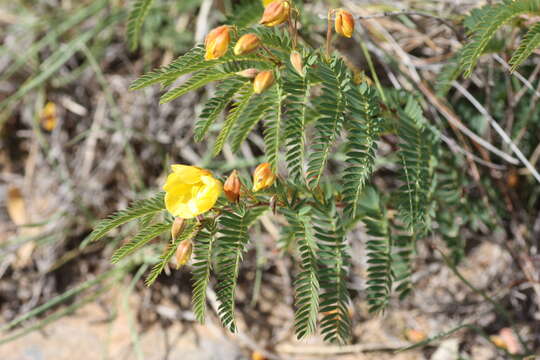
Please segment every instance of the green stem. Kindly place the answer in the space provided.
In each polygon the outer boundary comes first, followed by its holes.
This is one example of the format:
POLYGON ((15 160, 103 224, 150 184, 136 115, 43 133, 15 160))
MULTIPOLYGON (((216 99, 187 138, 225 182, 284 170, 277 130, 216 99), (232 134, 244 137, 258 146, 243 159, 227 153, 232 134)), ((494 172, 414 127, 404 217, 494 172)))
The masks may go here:
POLYGON ((385 102, 386 104, 387 100, 384 92, 377 74, 375 70, 372 58, 367 48, 363 39, 361 38, 360 40, 360 44, 364 55, 368 63, 368 64, 371 74, 372 77, 375 82, 378 91, 384 104, 385 102))

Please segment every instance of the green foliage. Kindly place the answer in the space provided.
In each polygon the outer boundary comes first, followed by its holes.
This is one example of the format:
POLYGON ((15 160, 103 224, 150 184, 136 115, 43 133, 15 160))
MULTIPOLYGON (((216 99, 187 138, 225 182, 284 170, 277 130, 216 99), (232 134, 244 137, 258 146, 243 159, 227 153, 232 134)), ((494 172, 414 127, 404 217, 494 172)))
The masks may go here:
POLYGON ((130 90, 137 90, 151 85, 157 83, 172 82, 180 76, 194 71, 201 70, 205 68, 211 67, 215 64, 204 61, 204 46, 196 46, 185 54, 177 58, 170 64, 152 71, 142 76, 133 82, 130 86, 130 90))
POLYGON ((86 238, 81 245, 82 246, 90 242, 93 242, 98 240, 105 236, 108 232, 121 225, 149 214, 159 212, 165 209, 164 202, 164 192, 157 193, 157 195, 150 199, 137 201, 128 208, 117 212, 106 219, 101 221, 95 226, 93 231, 86 238))
POLYGON ((220 153, 230 133, 236 122, 241 115, 245 110, 250 100, 254 94, 252 83, 246 82, 238 91, 239 96, 239 100, 233 105, 226 119, 218 136, 214 145, 213 152, 214 156, 220 153))
POLYGON ((194 74, 191 78, 181 85, 167 92, 161 96, 160 101, 161 104, 166 103, 175 99, 187 93, 200 88, 211 82, 223 80, 236 75, 233 73, 229 73, 222 71, 218 69, 211 68, 209 69, 202 70, 194 74))
POLYGON ((133 0, 133 6, 129 14, 127 25, 127 39, 129 44, 129 48, 133 51, 137 49, 140 36, 140 32, 145 18, 149 11, 154 1, 155 0, 133 0))
MULTIPOLYGON (((161 83, 165 87, 169 86, 181 76, 191 73, 206 70, 214 70, 216 74, 220 71, 224 74, 229 74, 252 67, 255 64, 266 68, 268 62, 263 59, 253 56, 248 55, 236 57, 230 53, 218 59, 208 61, 204 59, 204 46, 198 45, 176 59, 170 64, 152 71, 142 76, 130 85, 130 90, 137 90, 157 83, 161 83), (236 64, 236 67, 228 68, 224 68, 223 65, 232 65, 236 64)), ((221 80, 218 78, 212 81, 221 80)), ((201 73, 206 74, 211 71, 201 73)))
POLYGON ((289 34, 282 32, 277 28, 273 27, 257 27, 249 29, 254 33, 258 35, 262 42, 271 48, 273 48, 280 51, 273 52, 283 60, 288 60, 289 58, 290 51, 292 47, 292 42, 289 34))
POLYGON ((210 99, 205 105, 201 113, 198 121, 196 122, 194 131, 195 135, 195 141, 199 142, 203 140, 210 127, 217 119, 222 112, 232 100, 233 97, 242 86, 244 82, 238 79, 230 79, 230 81, 224 81, 218 85, 215 96, 210 99))
POLYGON ((235 6, 233 11, 231 15, 229 15, 226 21, 229 24, 233 24, 237 26, 242 28, 257 23, 261 16, 264 10, 263 6, 261 1, 245 0, 235 6))
POLYGON ((235 299, 235 291, 239 273, 240 263, 246 246, 249 239, 248 232, 248 211, 240 205, 231 211, 226 212, 220 217, 219 222, 220 228, 217 243, 217 268, 218 286, 216 291, 217 297, 220 303, 218 311, 219 316, 223 325, 233 332, 237 330, 234 317, 235 299))
POLYGON ((217 231, 217 223, 213 220, 208 220, 203 228, 197 235, 194 241, 193 258, 193 268, 192 272, 194 281, 192 302, 193 310, 195 317, 200 323, 204 323, 206 311, 206 292, 210 278, 210 275, 212 267, 212 252, 217 231))
POLYGON ((317 203, 313 210, 314 235, 318 246, 319 272, 319 279, 322 292, 320 296, 319 310, 323 316, 321 322, 321 331, 325 341, 343 344, 349 340, 351 323, 349 312, 350 297, 347 285, 347 277, 349 262, 348 246, 346 242, 345 233, 340 215, 337 211, 335 204, 330 198, 321 203, 317 203))
POLYGON ((351 86, 347 93, 347 107, 350 113, 347 123, 348 139, 347 161, 346 159, 347 167, 344 171, 344 191, 343 189, 344 200, 348 205, 345 210, 350 218, 355 219, 357 215, 363 190, 367 181, 372 174, 374 165, 377 148, 377 141, 380 135, 382 119, 380 117, 379 103, 374 89, 368 86, 365 83, 359 86, 351 86))
POLYGON ((232 132, 231 146, 233 151, 236 152, 240 149, 241 144, 246 140, 249 134, 260 121, 268 116, 272 107, 274 105, 273 101, 276 94, 272 91, 268 91, 266 92, 252 97, 245 110, 240 115, 232 132))
POLYGON ((311 151, 308 165, 307 174, 308 183, 312 188, 317 186, 322 176, 331 151, 331 147, 340 134, 344 119, 345 100, 345 96, 344 92, 350 80, 347 76, 346 64, 340 59, 334 58, 331 63, 327 64, 322 60, 317 64, 319 68, 318 76, 322 84, 322 92, 320 105, 317 110, 322 115, 315 125, 317 132, 315 140, 311 147, 311 151))
MULTIPOLYGON (((540 14, 540 0, 505 0, 495 5, 487 5, 472 12, 470 16, 465 20, 465 25, 468 29, 470 40, 463 48, 459 58, 460 70, 464 72, 465 76, 470 76, 480 57, 486 49, 498 30, 504 25, 519 16, 525 14, 540 14)), ((522 63, 538 43, 536 36, 538 29, 531 33, 513 57, 513 66, 514 70, 520 63, 522 63)))
POLYGON ((393 280, 392 277, 392 238, 388 215, 385 209, 377 198, 377 207, 368 211, 362 220, 366 226, 369 237, 366 245, 367 253, 367 271, 368 277, 366 290, 369 307, 369 311, 375 313, 380 313, 387 307, 392 289, 393 280))
POLYGON ((265 149, 267 160, 267 162, 271 164, 274 171, 277 171, 277 165, 280 148, 281 140, 282 107, 284 98, 283 91, 279 82, 271 90, 272 97, 271 101, 273 105, 265 125, 264 135, 265 149))
POLYGON ((142 231, 137 234, 130 242, 124 245, 120 248, 116 250, 111 259, 112 263, 117 263, 122 259, 136 251, 145 245, 152 240, 171 228, 171 222, 166 222, 164 223, 158 223, 150 226, 144 227, 142 231))
POLYGON ((303 77, 299 75, 296 71, 288 67, 284 75, 283 88, 285 94, 287 114, 286 112, 287 121, 285 125, 284 136, 287 149, 286 154, 286 160, 288 167, 290 177, 295 180, 303 182, 304 174, 303 168, 305 160, 305 142, 306 118, 308 106, 305 105, 309 102, 310 88, 308 78, 307 80, 308 73, 303 77))
POLYGON ((297 245, 301 260, 300 267, 300 271, 295 282, 295 304, 296 308, 295 315, 295 331, 298 338, 301 339, 316 332, 317 326, 317 319, 319 307, 319 279, 318 260, 316 254, 318 247, 314 237, 314 230, 312 224, 312 210, 309 205, 301 203, 292 209, 284 209, 283 213, 286 217, 290 225, 291 234, 297 242, 297 245))
POLYGON ((509 62, 511 66, 512 71, 516 70, 518 66, 522 64, 533 52, 536 49, 540 46, 540 21, 528 30, 528 31, 521 42, 517 50, 513 53, 512 57, 509 62))
POLYGON ((430 133, 424 128, 425 120, 422 114, 422 110, 419 105, 412 96, 409 96, 404 109, 398 112, 399 119, 397 123, 397 132, 400 138, 400 147, 399 154, 402 164, 400 176, 404 183, 400 189, 398 203, 401 218, 405 223, 409 231, 418 235, 423 235, 427 232, 426 223, 426 216, 428 204, 428 193, 430 185, 429 163, 431 152, 430 143, 431 145, 430 133))

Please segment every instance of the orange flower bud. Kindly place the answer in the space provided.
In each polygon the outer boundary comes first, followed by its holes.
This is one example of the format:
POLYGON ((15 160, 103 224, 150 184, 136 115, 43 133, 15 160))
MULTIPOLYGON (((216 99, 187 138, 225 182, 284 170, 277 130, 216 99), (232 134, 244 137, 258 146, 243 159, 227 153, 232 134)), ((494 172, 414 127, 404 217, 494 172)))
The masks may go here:
POLYGON ((336 13, 335 20, 335 31, 339 34, 348 38, 352 37, 354 30, 355 26, 355 22, 353 16, 347 11, 341 9, 336 13))
POLYGON ((227 179, 223 186, 223 190, 227 198, 231 202, 238 202, 240 195, 241 186, 242 184, 239 178, 236 170, 234 170, 227 179))
POLYGON ((253 87, 254 91, 256 94, 260 94, 270 87, 274 82, 274 77, 273 72, 269 70, 265 70, 257 74, 254 80, 253 87))
POLYGON ((255 78, 256 76, 259 72, 259 70, 254 68, 250 68, 242 71, 237 72, 236 74, 243 77, 248 78, 255 78))
POLYGON ((262 163, 255 168, 253 175, 253 187, 252 191, 255 192, 272 186, 276 179, 276 175, 272 170, 270 163, 262 163))
POLYGON ((302 57, 300 53, 297 51, 292 51, 290 57, 290 61, 293 67, 298 73, 300 75, 303 77, 305 74, 303 67, 302 57))
POLYGON ((241 55, 249 53, 257 49, 260 45, 260 41, 258 37, 254 34, 249 33, 251 34, 246 34, 241 37, 240 38, 237 42, 234 48, 234 54, 237 55, 241 55))
POLYGON ((278 25, 284 22, 288 19, 289 15, 290 7, 288 2, 284 0, 276 0, 266 5, 262 18, 259 23, 269 27, 272 27, 278 25))
POLYGON ((190 260, 192 253, 193 248, 193 244, 191 240, 183 240, 178 246, 175 254, 176 262, 176 268, 178 269, 182 266, 183 266, 190 260))
POLYGON ((229 26, 224 25, 213 29, 206 37, 205 42, 206 53, 205 54, 205 60, 210 60, 217 59, 221 57, 227 52, 228 46, 230 42, 229 26))
POLYGON ((174 241, 179 235, 180 235, 183 230, 185 226, 184 218, 176 217, 171 228, 171 236, 174 241))

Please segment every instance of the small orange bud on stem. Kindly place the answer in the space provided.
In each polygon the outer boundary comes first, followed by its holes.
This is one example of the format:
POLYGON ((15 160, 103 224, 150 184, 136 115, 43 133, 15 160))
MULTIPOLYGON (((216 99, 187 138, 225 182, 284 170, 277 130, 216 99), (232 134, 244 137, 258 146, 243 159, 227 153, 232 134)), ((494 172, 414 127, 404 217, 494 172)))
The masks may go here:
POLYGON ((253 89, 256 94, 260 94, 270 87, 274 82, 274 76, 272 71, 270 70, 266 70, 259 73, 258 73, 254 80, 253 87, 253 89))
POLYGON ((223 186, 223 190, 227 198, 231 202, 238 202, 240 197, 240 192, 242 185, 241 181, 236 170, 234 170, 229 176, 223 186))
POLYGON ((176 217, 172 225, 171 230, 171 236, 174 241, 182 232, 185 226, 185 222, 183 218, 177 217, 176 217))
POLYGON ((335 17, 335 31, 339 34, 348 38, 351 38, 354 31, 355 26, 355 22, 353 16, 347 10, 339 9, 335 17))
POLYGON ((290 8, 288 1, 284 0, 275 0, 266 6, 262 17, 260 21, 260 24, 271 27, 281 24, 288 20, 289 16, 290 8))
POLYGON ((176 261, 176 268, 178 269, 183 266, 190 260, 192 253, 193 248, 193 244, 191 240, 187 240, 181 241, 177 248, 175 255, 176 261))
POLYGON ((298 51, 292 51, 290 57, 290 61, 293 67, 296 71, 297 73, 303 77, 305 74, 305 72, 303 68, 302 56, 301 55, 298 51))
POLYGON ((246 34, 241 37, 237 42, 234 48, 234 55, 241 55, 249 53, 254 51, 260 46, 261 42, 259 38, 255 34, 246 34))
POLYGON ((253 173, 253 187, 252 191, 255 192, 265 189, 273 185, 276 179, 276 174, 272 170, 270 163, 265 162, 257 166, 253 173))
POLYGON ((205 42, 205 60, 210 60, 217 59, 223 56, 227 52, 228 46, 230 42, 230 28, 227 24, 213 29, 206 37, 205 42))

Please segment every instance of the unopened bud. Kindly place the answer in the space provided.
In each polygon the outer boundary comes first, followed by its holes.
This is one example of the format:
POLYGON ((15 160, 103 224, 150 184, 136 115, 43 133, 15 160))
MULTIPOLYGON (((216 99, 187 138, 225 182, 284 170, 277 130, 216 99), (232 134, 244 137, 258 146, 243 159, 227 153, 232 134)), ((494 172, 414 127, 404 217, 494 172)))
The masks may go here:
POLYGON ((254 80, 253 87, 254 91, 256 94, 260 94, 270 87, 274 82, 274 77, 273 72, 269 70, 265 70, 257 74, 254 80))
POLYGON ((231 202, 238 202, 240 195, 241 186, 242 184, 235 169, 229 176, 225 182, 223 188, 223 190, 227 198, 231 202))
POLYGON ((255 168, 253 175, 253 187, 252 191, 255 192, 272 186, 276 179, 276 174, 272 170, 270 163, 262 163, 255 168))
POLYGON ((303 66, 302 58, 301 54, 297 51, 292 51, 290 57, 290 61, 293 67, 297 72, 297 73, 303 77, 305 74, 303 66))
POLYGON ((225 25, 213 29, 206 37, 205 42, 205 47, 206 51, 205 56, 205 60, 210 60, 217 59, 221 57, 227 52, 228 46, 230 42, 229 26, 225 25))
POLYGON ((183 218, 176 217, 172 225, 171 230, 171 236, 174 241, 182 232, 185 226, 185 222, 183 218))
POLYGON ((193 244, 191 240, 183 240, 178 246, 175 254, 176 262, 176 268, 178 269, 182 266, 183 266, 190 260, 192 253, 193 248, 193 244))
POLYGON ((254 68, 250 68, 242 71, 237 72, 236 74, 243 77, 248 78, 255 78, 256 76, 259 72, 259 70, 254 68))
POLYGON ((348 38, 351 38, 354 31, 355 26, 355 22, 353 16, 347 11, 341 9, 337 11, 335 18, 335 31, 339 34, 348 38))
POLYGON ((266 6, 260 23, 266 26, 271 27, 278 25, 284 22, 288 19, 289 15, 290 7, 288 2, 284 0, 275 0, 270 3, 266 6))
POLYGON ((241 55, 249 53, 255 50, 259 47, 261 43, 259 38, 255 34, 246 34, 241 37, 237 42, 234 48, 234 55, 241 55))

